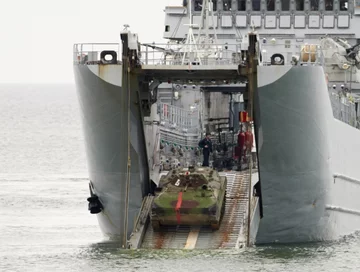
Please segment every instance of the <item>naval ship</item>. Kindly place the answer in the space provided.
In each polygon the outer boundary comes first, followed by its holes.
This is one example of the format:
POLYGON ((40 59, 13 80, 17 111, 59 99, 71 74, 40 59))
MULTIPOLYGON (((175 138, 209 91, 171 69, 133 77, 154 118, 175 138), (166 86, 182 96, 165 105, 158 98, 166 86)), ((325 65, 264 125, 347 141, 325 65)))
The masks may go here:
POLYGON ((168 42, 162 45, 139 43, 137 35, 125 29, 118 44, 74 44, 74 72, 83 123, 90 181, 90 211, 97 214, 100 227, 104 234, 114 239, 123 239, 123 246, 134 236, 135 230, 146 204, 146 199, 157 185, 162 174, 173 168, 201 164, 202 158, 198 143, 205 131, 211 132, 219 147, 211 159, 212 167, 216 167, 217 155, 226 153, 240 129, 239 111, 247 111, 252 118, 255 137, 257 160, 256 174, 239 172, 250 178, 248 211, 243 211, 249 219, 247 233, 251 230, 254 243, 288 243, 333 240, 360 229, 360 204, 356 197, 360 187, 360 171, 357 165, 357 158, 360 153, 359 99, 357 94, 360 90, 359 55, 358 51, 360 40, 356 30, 360 23, 360 1, 328 0, 324 1, 224 0, 194 0, 181 2, 179 6, 165 6, 165 22, 163 36, 168 42), (253 35, 248 33, 256 33, 255 61, 250 71, 255 72, 256 80, 240 78, 238 67, 250 62, 248 49, 253 35), (136 69, 147 71, 143 76, 129 77, 132 63, 136 69), (200 70, 209 68, 222 76, 212 78, 200 70), (159 73, 160 69, 167 69, 168 80, 159 73), (187 72, 189 79, 176 74, 180 70, 187 72), (191 77, 193 69, 204 78, 191 77), (223 129, 219 129, 219 120, 225 120, 223 129), (130 86, 141 86, 134 92, 130 86))

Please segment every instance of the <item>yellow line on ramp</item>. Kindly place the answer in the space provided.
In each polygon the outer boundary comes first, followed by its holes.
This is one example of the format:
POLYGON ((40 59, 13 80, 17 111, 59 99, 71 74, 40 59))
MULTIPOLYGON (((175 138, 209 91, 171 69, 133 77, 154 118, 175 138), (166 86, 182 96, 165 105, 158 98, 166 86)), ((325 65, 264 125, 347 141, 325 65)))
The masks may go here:
POLYGON ((199 232, 200 229, 198 228, 194 229, 192 229, 189 233, 184 249, 194 249, 198 238, 199 232))

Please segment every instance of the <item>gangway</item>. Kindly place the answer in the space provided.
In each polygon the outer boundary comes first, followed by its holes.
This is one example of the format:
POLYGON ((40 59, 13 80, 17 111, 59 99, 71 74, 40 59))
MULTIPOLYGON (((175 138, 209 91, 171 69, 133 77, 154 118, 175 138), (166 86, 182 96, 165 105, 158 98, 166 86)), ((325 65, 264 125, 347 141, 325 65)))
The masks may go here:
MULTIPOLYGON (((151 204, 153 200, 153 196, 149 196, 144 202, 143 208, 140 214, 137 226, 129 242, 130 248, 163 249, 218 249, 243 248, 247 243, 247 235, 248 205, 250 202, 251 208, 251 215, 253 215, 258 205, 257 198, 251 195, 252 201, 249 202, 248 193, 250 182, 250 170, 238 172, 231 171, 227 172, 219 172, 220 176, 227 176, 227 182, 226 203, 224 216, 219 230, 215 231, 206 226, 202 227, 178 226, 164 228, 160 231, 154 231, 149 221, 149 217, 151 210, 151 204)), ((251 181, 257 180, 257 171, 252 173, 251 181)))

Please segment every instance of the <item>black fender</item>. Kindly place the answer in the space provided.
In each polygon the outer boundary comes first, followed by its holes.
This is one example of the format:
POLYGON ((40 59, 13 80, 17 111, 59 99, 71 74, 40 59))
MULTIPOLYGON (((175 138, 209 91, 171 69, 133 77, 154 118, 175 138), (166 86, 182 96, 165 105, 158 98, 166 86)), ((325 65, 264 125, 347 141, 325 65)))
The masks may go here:
POLYGON ((112 50, 105 50, 100 53, 100 58, 102 63, 107 64, 117 64, 117 52, 112 50), (108 55, 111 55, 112 57, 112 59, 111 60, 107 60, 104 58, 108 55))
POLYGON ((276 53, 277 54, 273 54, 271 57, 271 65, 284 65, 285 61, 284 56, 282 54, 276 53), (277 62, 275 59, 279 57, 280 58, 280 62, 277 62))

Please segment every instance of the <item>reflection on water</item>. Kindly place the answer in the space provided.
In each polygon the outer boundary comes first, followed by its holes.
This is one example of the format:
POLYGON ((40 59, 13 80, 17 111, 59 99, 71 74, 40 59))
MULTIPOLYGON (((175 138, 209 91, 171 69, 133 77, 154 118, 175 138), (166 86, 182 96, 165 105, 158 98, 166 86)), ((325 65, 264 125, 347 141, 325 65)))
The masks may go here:
POLYGON ((108 269, 122 268, 137 269, 133 271, 146 271, 146 269, 155 269, 152 271, 308 271, 312 270, 317 271, 356 271, 360 266, 360 262, 356 260, 359 252, 360 236, 354 235, 338 242, 280 246, 265 246, 239 250, 194 250, 190 251, 184 250, 130 250, 128 251, 119 249, 116 243, 96 243, 89 246, 88 250, 83 252, 83 257, 88 260, 91 255, 91 260, 98 261, 100 264, 105 262, 109 265, 108 269))

